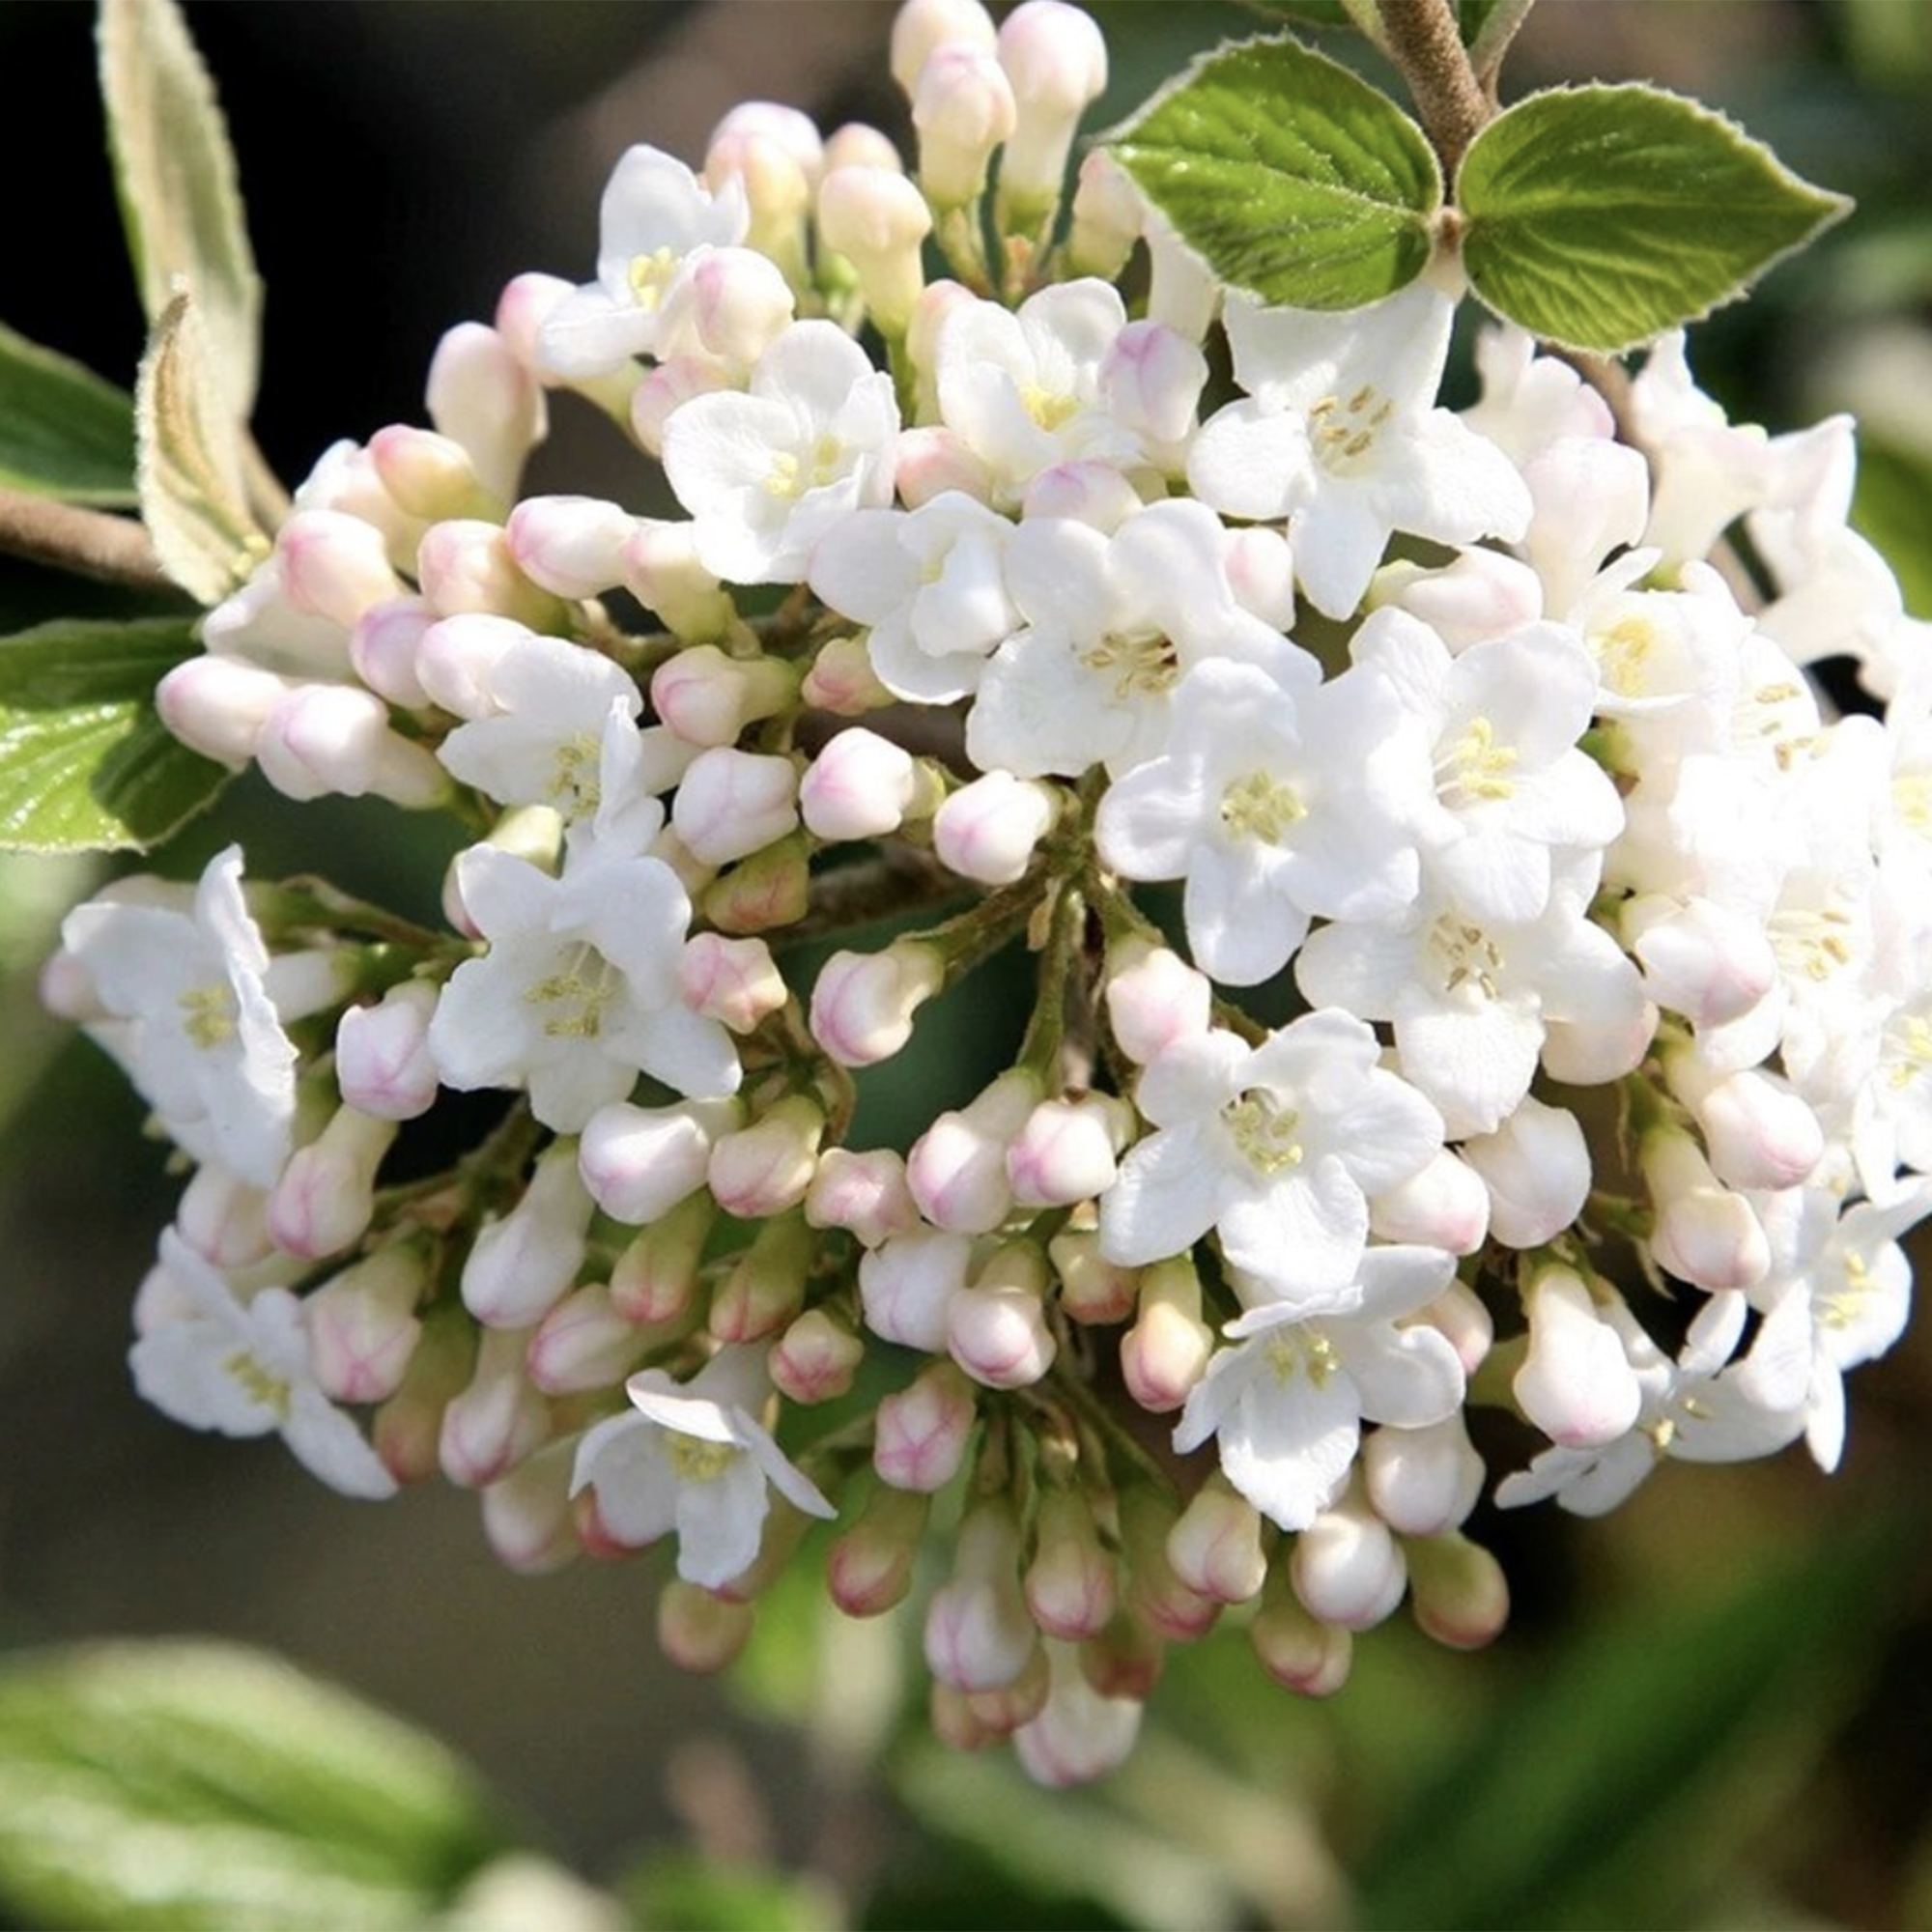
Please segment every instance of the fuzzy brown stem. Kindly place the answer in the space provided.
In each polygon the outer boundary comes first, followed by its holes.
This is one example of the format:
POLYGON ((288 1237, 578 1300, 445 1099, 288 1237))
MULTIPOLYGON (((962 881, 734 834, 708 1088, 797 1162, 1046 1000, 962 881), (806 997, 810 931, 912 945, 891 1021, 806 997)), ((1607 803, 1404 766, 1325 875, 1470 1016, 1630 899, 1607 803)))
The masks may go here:
POLYGON ((1441 163, 1445 181, 1453 186, 1457 169, 1472 139, 1494 112, 1493 103, 1479 81, 1463 47, 1451 0, 1378 0, 1386 49, 1402 75, 1441 163))
POLYGON ((132 520, 0 487, 0 552, 91 579, 178 596, 183 594, 163 569, 144 526, 132 520))

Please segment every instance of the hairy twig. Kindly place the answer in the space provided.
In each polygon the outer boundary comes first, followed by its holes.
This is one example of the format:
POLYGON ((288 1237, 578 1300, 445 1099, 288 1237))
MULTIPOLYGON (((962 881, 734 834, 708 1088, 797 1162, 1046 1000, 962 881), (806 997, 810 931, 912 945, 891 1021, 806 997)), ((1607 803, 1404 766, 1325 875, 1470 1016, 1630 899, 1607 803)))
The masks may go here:
POLYGON ((1386 51, 1402 75, 1442 166, 1445 179, 1452 185, 1464 151, 1495 110, 1493 100, 1480 82, 1463 43, 1451 0, 1377 0, 1386 51))
POLYGON ((134 520, 0 488, 0 552, 103 582, 178 596, 181 590, 163 569, 144 526, 134 520))

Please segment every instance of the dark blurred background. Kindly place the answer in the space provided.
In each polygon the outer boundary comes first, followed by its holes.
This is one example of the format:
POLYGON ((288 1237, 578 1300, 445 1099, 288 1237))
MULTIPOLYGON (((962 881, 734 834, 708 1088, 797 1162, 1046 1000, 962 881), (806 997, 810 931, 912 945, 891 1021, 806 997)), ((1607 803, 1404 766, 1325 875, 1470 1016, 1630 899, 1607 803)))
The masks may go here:
MULTIPOLYGON (((903 1637, 843 1634, 815 1663, 758 1663, 734 1690, 683 1678, 656 1660, 648 1575, 589 1562, 542 1580, 505 1574, 485 1550, 471 1499, 440 1488, 372 1510, 326 1494, 273 1444, 238 1446, 183 1433, 137 1404, 125 1372, 128 1302, 178 1188, 105 1059, 40 1019, 30 986, 62 909, 103 875, 95 865, 7 862, 0 882, 0 1646, 116 1634, 217 1633, 270 1646, 427 1725, 478 1762, 562 1858, 603 1881, 646 1847, 684 1844, 821 1873, 876 1924, 905 1910, 909 1867, 944 1877, 963 1917, 945 1918, 928 1885, 917 1923, 1323 1924, 1345 1909, 1351 1879, 1429 1850, 1404 1802, 1481 1737, 1502 1755, 1547 1748, 1534 1723, 1590 1671, 1589 1634, 1623 1619, 1636 1660, 1667 1656, 1678 1619, 1782 1559, 1797 1565, 1786 1596, 1686 1630, 1677 1674, 1630 1665, 1576 1705, 1562 1776, 1587 1779, 1604 1745, 1602 1840, 1660 1882, 1641 1923, 1932 1924, 1932 1629, 1923 1593, 1932 1350, 1923 1329, 1854 1380, 1847 1466, 1828 1482, 1793 1452, 1771 1467, 1665 1471, 1612 1521, 1579 1526, 1550 1510, 1478 1521, 1517 1587, 1517 1623, 1492 1653, 1457 1659, 1392 1628, 1361 1643, 1357 1683, 1320 1709, 1267 1689, 1236 1643, 1161 1694, 1142 1759, 1103 1799, 1028 1803, 989 1765, 951 1765, 904 1738, 895 1701, 903 1637), (1644 1763, 1640 1804, 1613 1749, 1616 1708, 1648 1693, 1710 1711, 1754 1710, 1726 1665, 1776 1653, 1779 1616, 1793 1648, 1833 1665, 1775 1689, 1792 1721, 1644 1763), (1847 1601, 1825 1586, 1842 1536, 1887 1522, 1897 1532, 1847 1601), (1672 1891, 1692 1844, 1712 1868, 1672 1891)), ((903 129, 885 71, 885 0, 188 0, 185 12, 223 91, 269 297, 259 441, 290 482, 333 440, 421 417, 421 377, 442 327, 490 314, 501 283, 525 269, 589 276, 602 181, 626 143, 644 138, 696 162, 718 116, 753 96, 903 129)), ((1782 428, 1853 403, 1871 424, 1861 514, 1932 615, 1932 42, 1925 0, 1543 0, 1509 69, 1512 92, 1563 77, 1648 77, 1725 106, 1806 176, 1861 197, 1861 213, 1693 342, 1693 365, 1736 414, 1782 428)), ((0 320, 127 383, 142 343, 99 136, 89 7, 76 0, 9 0, 0 24, 0 320)), ((259 872, 307 867, 323 836, 352 882, 423 900, 446 847, 399 835, 392 812, 278 808, 242 785, 178 865, 241 835, 259 872)), ((1234 8, 1152 1, 1103 6, 1117 79, 1094 126, 1134 104, 1187 53, 1257 22, 1234 8)), ((538 480, 624 497, 639 472, 612 438, 563 411, 538 480)), ((10 629, 48 587, 18 570, 0 580, 10 629)), ((1472 1876, 1465 1923, 1489 1918, 1472 1876)))

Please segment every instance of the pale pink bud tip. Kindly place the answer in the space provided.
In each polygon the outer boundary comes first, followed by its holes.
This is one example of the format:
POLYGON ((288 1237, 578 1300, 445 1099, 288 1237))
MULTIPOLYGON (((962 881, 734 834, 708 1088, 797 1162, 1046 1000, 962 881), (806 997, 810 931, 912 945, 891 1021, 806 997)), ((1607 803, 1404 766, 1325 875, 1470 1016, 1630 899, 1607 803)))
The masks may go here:
POLYGON ((838 1064, 854 1067, 876 1064, 896 1054, 910 1038, 915 1009, 940 990, 946 980, 945 961, 936 949, 914 942, 897 942, 881 953, 866 954, 844 952, 835 954, 821 970, 811 996, 810 1029, 821 1047, 838 1064))

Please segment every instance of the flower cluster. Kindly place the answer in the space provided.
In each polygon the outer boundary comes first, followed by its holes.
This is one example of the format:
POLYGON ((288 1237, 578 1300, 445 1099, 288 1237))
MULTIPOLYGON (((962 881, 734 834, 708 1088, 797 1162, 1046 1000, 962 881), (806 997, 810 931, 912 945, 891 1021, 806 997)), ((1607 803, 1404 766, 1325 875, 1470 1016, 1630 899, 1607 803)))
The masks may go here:
POLYGON ((814 1518, 838 1519, 825 1562, 835 1602, 861 1616, 899 1603, 928 1535, 952 1551, 923 1617, 937 1727, 963 1745, 1008 1735, 1040 1779, 1091 1776, 1124 1754, 1164 1651, 1238 1605, 1268 1672, 1309 1693, 1342 1684, 1352 1638, 1401 1604, 1450 1645, 1487 1641, 1507 1612, 1500 1570, 1463 1531, 1487 1476, 1464 1421, 1473 1401, 1512 1409, 1546 1439, 1495 1499, 1607 1510, 1662 1460, 1734 1461, 1803 1439, 1828 1468, 1844 1440, 1843 1374, 1895 1340, 1910 1292, 1899 1237, 1932 1208, 1932 656, 1882 561, 1849 529, 1850 423, 1774 438, 1727 423, 1666 338, 1631 381, 1623 435, 1599 392, 1512 328, 1480 337, 1481 400, 1459 413, 1437 404, 1458 297, 1430 278, 1367 310, 1273 310, 1215 286, 1098 152, 1061 207, 1075 125, 1106 81, 1097 30, 1061 0, 1027 0, 997 28, 976 0, 908 0, 891 50, 919 141, 911 175, 885 135, 755 103, 726 117, 698 170, 639 146, 607 186, 594 281, 519 277, 495 317, 446 336, 429 372, 428 417, 325 455, 262 562, 158 694, 177 736, 295 798, 367 794, 469 824, 438 933, 308 881, 248 888, 230 849, 191 887, 130 879, 71 915, 46 996, 116 1055, 195 1171, 135 1307, 141 1392, 191 1426, 281 1436, 325 1482, 366 1497, 437 1473, 478 1492, 491 1544, 520 1570, 677 1539, 661 1634, 694 1667, 727 1662, 814 1518), (1011 1065, 895 1151, 855 1135, 864 1070, 918 1043, 922 1007, 1014 948, 1036 964, 1011 1065), (606 412, 681 515, 518 489, 562 392, 606 412), (389 1161, 446 1090, 502 1095, 486 1138, 427 1178, 389 1161), (1835 716, 1806 668, 1848 658, 1869 702, 1835 716), (889 941, 812 951, 892 912, 889 941))

